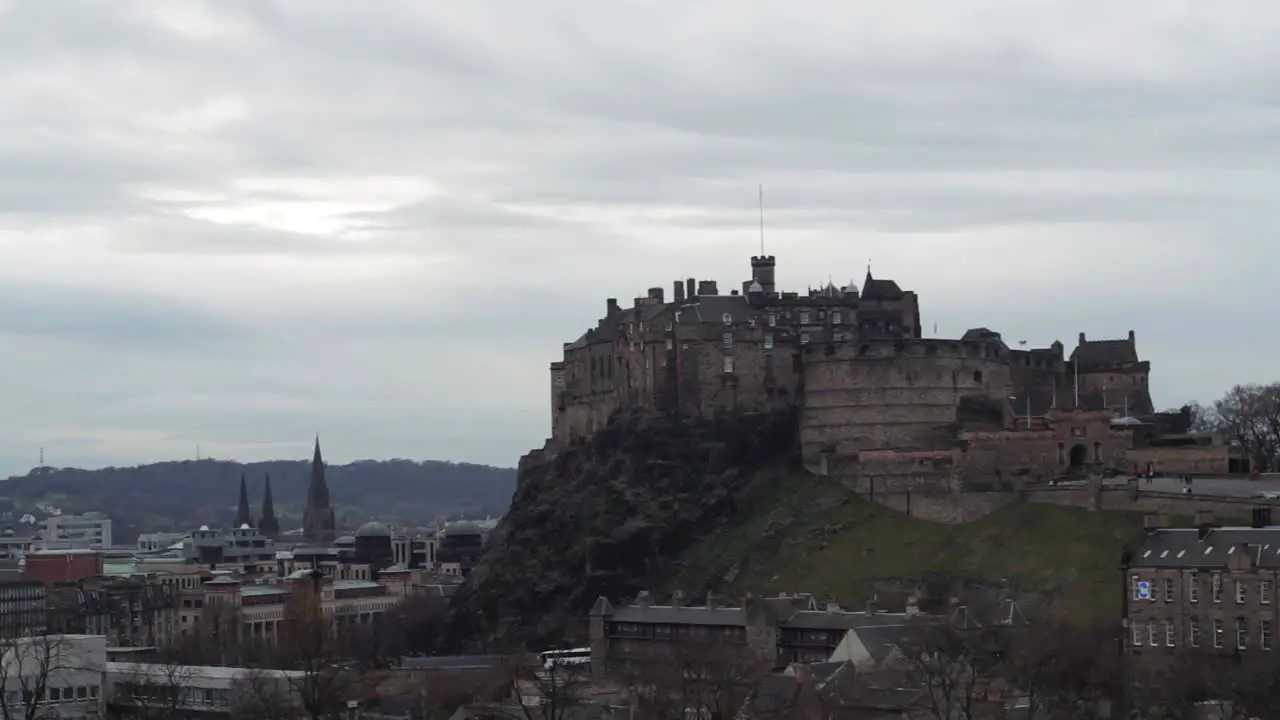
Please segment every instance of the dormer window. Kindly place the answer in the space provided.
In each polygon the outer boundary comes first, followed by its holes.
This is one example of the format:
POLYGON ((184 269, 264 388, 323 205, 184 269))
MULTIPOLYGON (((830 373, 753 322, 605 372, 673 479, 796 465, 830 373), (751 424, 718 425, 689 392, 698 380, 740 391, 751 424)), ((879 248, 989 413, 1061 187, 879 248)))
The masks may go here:
POLYGON ((733 346, 733 334, 730 332, 724 332, 722 340, 724 349, 731 349, 733 346))
POLYGON ((724 373, 729 374, 734 372, 734 357, 724 357, 723 360, 723 369, 724 373))
POLYGON ((831 314, 831 320, 832 324, 839 324, 842 322, 841 317, 841 313, 837 311, 833 311, 831 314))
POLYGON ((801 325, 809 324, 810 320, 810 314, 807 312, 801 312, 799 316, 799 321, 801 325))
POLYGON ((800 332, 800 341, 802 345, 807 345, 810 341, 809 333, 805 332, 800 332))
POLYGON ((729 326, 733 324, 733 316, 729 313, 724 313, 722 316, 722 321, 725 326, 729 326))
POLYGON ((774 338, 772 334, 766 334, 763 341, 763 345, 766 350, 771 350, 774 346, 774 338))

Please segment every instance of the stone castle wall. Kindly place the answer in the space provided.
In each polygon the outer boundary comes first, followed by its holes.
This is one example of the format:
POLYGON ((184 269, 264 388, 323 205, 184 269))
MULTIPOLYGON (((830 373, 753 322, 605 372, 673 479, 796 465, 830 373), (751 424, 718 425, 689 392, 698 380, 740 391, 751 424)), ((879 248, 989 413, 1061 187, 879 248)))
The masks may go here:
POLYGON ((854 342, 834 347, 832 352, 815 351, 804 357, 803 408, 801 423, 802 451, 807 464, 813 464, 824 451, 845 454, 871 449, 894 448, 909 450, 945 447, 955 438, 958 408, 965 397, 980 397, 1004 405, 1010 386, 1009 366, 1000 346, 994 343, 912 339, 854 342))

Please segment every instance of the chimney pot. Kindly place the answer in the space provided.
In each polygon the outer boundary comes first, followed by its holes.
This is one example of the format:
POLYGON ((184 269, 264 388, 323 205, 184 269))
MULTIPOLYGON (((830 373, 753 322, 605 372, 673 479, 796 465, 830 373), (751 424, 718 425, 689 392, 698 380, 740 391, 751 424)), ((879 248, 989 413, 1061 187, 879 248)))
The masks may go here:
POLYGON ((1128 341, 1131 343, 1135 342, 1135 331, 1131 329, 1128 332, 1128 341))
POLYGON ((1078 343, 1083 345, 1086 341, 1086 335, 1084 332, 1080 332, 1078 338, 1078 343))

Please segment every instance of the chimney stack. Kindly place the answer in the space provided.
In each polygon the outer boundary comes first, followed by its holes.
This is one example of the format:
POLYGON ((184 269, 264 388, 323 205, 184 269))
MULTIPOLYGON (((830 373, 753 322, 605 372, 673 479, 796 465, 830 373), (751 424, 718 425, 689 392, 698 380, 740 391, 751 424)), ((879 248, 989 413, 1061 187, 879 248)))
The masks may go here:
POLYGON ((691 303, 696 302, 697 292, 696 280, 693 278, 688 278, 686 281, 686 294, 687 300, 691 303))
POLYGON ((642 607, 649 607, 651 604, 651 596, 648 590, 643 590, 638 593, 635 600, 635 605, 642 607))
POLYGON ((661 304, 664 302, 664 292, 662 287, 653 287, 648 290, 648 298, 651 300, 656 301, 656 303, 661 304))
POLYGON ((672 593, 671 600, 671 605, 675 610, 685 605, 685 595, 683 590, 677 589, 672 593))
POLYGON ((677 304, 683 304, 685 300, 685 286, 683 281, 676 280, 673 285, 673 301, 677 304))
POLYGON ((1130 343, 1134 343, 1136 338, 1135 331, 1131 329, 1128 332, 1128 340, 1130 343))
POLYGON ((911 595, 907 597, 905 608, 905 614, 908 616, 914 616, 919 614, 919 602, 916 595, 911 595))
POLYGON ((1078 344, 1084 344, 1086 341, 1086 335, 1084 332, 1080 332, 1078 338, 1078 344))
POLYGON ((711 610, 717 608, 717 599, 713 591, 708 591, 706 598, 706 609, 711 610))
POLYGON ((698 283, 698 295, 703 296, 714 296, 718 295, 718 289, 717 282, 713 280, 703 280, 698 283))
POLYGON ((615 298, 608 298, 606 302, 606 318, 611 316, 620 311, 617 299, 615 298))

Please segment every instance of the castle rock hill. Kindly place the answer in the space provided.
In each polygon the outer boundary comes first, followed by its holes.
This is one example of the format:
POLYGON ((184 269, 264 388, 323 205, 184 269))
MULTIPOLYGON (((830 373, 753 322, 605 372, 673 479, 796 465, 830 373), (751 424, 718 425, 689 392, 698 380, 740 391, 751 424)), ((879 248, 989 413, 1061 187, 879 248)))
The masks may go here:
MULTIPOLYGON (((1082 332, 1069 356, 1061 342, 1037 349, 1010 349, 999 333, 979 326, 954 339, 923 336, 918 295, 867 271, 862 288, 828 286, 803 294, 777 290, 774 256, 751 257, 751 278, 726 295, 711 280, 675 282, 670 302, 657 286, 625 308, 608 298, 604 317, 578 339, 564 346, 563 360, 551 363, 552 451, 588 439, 620 411, 651 412, 688 417, 798 409, 799 440, 806 467, 819 474, 833 475, 869 498, 897 507, 911 502, 910 493, 933 495, 979 490, 1010 491, 1018 478, 1044 480, 1063 475, 1151 465, 1169 473, 1225 473, 1239 468, 1228 446, 1212 438, 1187 438, 1185 416, 1154 412, 1149 387, 1150 363, 1139 357, 1133 330, 1121 339, 1089 340, 1082 332)), ((937 518, 964 521, 973 513, 937 518)))

